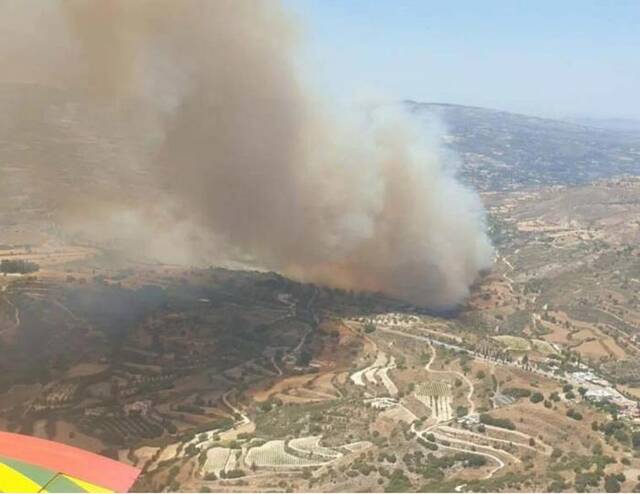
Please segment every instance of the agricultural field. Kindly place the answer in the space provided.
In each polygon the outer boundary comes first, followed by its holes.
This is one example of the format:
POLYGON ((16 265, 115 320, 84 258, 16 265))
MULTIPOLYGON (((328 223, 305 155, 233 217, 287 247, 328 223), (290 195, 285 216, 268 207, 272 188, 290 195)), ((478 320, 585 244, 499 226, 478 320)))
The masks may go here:
POLYGON ((425 383, 418 384, 415 395, 422 403, 430 409, 437 422, 450 421, 453 417, 451 388, 448 384, 443 382, 432 381, 425 383))
POLYGON ((206 460, 202 468, 202 475, 205 479, 212 474, 220 477, 222 473, 234 470, 236 465, 235 457, 239 450, 232 450, 228 448, 214 447, 206 450, 206 460))
POLYGON ((502 343, 510 350, 517 352, 527 352, 531 350, 532 346, 530 342, 525 339, 521 337, 517 337, 508 335, 503 335, 499 336, 494 336, 494 339, 502 343))
POLYGON ((310 436, 293 439, 288 443, 288 447, 298 455, 310 459, 321 459, 319 460, 335 459, 341 456, 341 454, 334 450, 320 445, 321 436, 310 436))
POLYGON ((100 417, 89 420, 85 426, 85 430, 90 431, 101 436, 126 439, 127 438, 152 438, 162 435, 164 429, 161 423, 157 420, 142 415, 134 414, 117 417, 100 417))
POLYGON ((77 385, 73 384, 61 384, 54 387, 48 391, 44 399, 45 404, 48 406, 53 406, 60 405, 72 400, 77 390, 77 385))
POLYGON ((304 455, 308 457, 297 456, 288 451, 297 451, 296 449, 288 447, 284 440, 274 440, 266 443, 260 446, 249 449, 244 461, 249 465, 254 465, 259 468, 299 468, 307 466, 317 466, 331 460, 320 460, 313 458, 313 455, 304 455))
MULTIPOLYGON (((60 244, 31 249, 42 268, 28 276, 0 277, 0 428, 46 437, 108 455, 144 469, 134 490, 247 491, 492 491, 604 490, 605 479, 618 475, 621 491, 634 491, 640 469, 640 390, 639 281, 636 214, 640 215, 640 187, 633 181, 605 182, 569 188, 507 191, 484 196, 497 250, 494 268, 475 283, 465 304, 452 313, 438 314, 377 294, 362 294, 296 282, 271 272, 139 264, 93 248, 60 244), (595 194, 601 204, 596 211, 584 205, 595 194)), ((25 247, 6 247, 5 252, 30 260, 25 247)))

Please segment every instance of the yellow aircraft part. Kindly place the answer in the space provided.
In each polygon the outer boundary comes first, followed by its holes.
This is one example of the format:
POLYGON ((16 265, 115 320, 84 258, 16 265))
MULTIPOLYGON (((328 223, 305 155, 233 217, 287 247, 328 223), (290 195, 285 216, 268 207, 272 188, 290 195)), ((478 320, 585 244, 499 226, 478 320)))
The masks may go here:
POLYGON ((112 493, 113 491, 79 479, 66 475, 62 475, 66 478, 70 480, 81 488, 85 491, 91 493, 112 493))
POLYGON ((0 462, 0 477, 3 491, 8 492, 22 493, 26 492, 35 493, 40 492, 41 486, 26 476, 18 472, 12 468, 0 462))

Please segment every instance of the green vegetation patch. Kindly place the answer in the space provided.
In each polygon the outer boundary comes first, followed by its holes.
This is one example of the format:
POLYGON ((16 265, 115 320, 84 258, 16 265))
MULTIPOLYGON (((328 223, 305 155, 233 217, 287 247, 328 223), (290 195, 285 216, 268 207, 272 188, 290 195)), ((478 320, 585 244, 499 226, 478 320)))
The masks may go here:
POLYGON ((507 335, 501 335, 495 336, 493 338, 506 346, 508 350, 511 350, 519 352, 525 352, 531 350, 531 345, 529 341, 524 338, 515 336, 507 335))
POLYGON ((484 424, 492 426, 506 429, 511 430, 516 430, 515 424, 509 419, 496 418, 488 414, 480 414, 480 422, 484 424))
POLYGON ((5 273, 12 273, 25 274, 35 272, 39 270, 39 266, 37 263, 24 260, 12 260, 4 259, 0 261, 0 272, 5 273))

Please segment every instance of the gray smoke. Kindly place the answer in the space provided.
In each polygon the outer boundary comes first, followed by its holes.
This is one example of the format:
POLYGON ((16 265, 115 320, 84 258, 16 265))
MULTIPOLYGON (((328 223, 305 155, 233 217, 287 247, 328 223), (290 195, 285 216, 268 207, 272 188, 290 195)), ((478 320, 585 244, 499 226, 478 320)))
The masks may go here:
POLYGON ((484 216, 478 196, 455 179, 450 161, 444 157, 435 134, 390 105, 363 112, 332 109, 295 68, 300 33, 297 24, 277 3, 236 0, 152 0, 66 1, 6 0, 8 13, 0 23, 0 32, 13 41, 0 47, 0 67, 3 79, 45 85, 73 94, 80 105, 67 107, 77 132, 89 134, 96 146, 85 147, 76 161, 35 163, 35 176, 51 176, 41 193, 50 197, 67 229, 153 257, 182 262, 206 262, 239 259, 301 279, 344 288, 380 291, 437 309, 461 302, 480 270, 490 266, 493 251, 485 232, 484 216), (74 186, 54 180, 62 169, 80 178, 74 186), (100 143, 105 134, 118 136, 116 149, 100 143))

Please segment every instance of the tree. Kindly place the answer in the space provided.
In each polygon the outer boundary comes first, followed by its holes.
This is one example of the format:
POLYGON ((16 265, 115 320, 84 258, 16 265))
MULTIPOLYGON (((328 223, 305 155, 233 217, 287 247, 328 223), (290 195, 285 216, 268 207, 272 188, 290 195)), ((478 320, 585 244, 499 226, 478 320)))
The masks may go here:
POLYGON ((531 395, 530 400, 533 403, 538 403, 544 400, 544 396, 540 392, 536 392, 531 395))
POLYGON ((413 487, 409 479, 406 475, 402 469, 397 469, 390 475, 389 482, 385 489, 386 492, 406 492, 410 491, 413 487))
POLYGON ((495 418, 488 414, 482 413, 480 416, 480 422, 484 424, 490 425, 507 429, 512 430, 516 430, 515 424, 509 419, 495 418))
POLYGON ((605 479, 604 487, 606 492, 611 493, 616 493, 620 492, 621 488, 620 482, 618 480, 614 475, 608 475, 605 479))
POLYGON ((228 479, 233 479, 243 477, 247 474, 241 469, 234 469, 227 472, 226 471, 225 477, 228 479))
POLYGON ((620 442, 626 445, 629 441, 629 437, 626 432, 622 429, 618 429, 613 434, 616 439, 620 442))
POLYGON ((376 326, 373 322, 369 321, 367 321, 364 325, 364 332, 367 333, 371 333, 375 332, 376 328, 376 326))
POLYGON ((640 431, 634 431, 632 434, 631 438, 633 447, 635 449, 640 449, 640 431))
POLYGON ((552 481, 548 488, 548 492, 560 492, 564 491, 567 487, 567 485, 564 481, 560 480, 556 480, 552 481))
POLYGON ((0 263, 0 272, 5 273, 16 273, 25 274, 34 272, 39 270, 39 265, 36 263, 24 260, 11 260, 3 259, 0 263))
POLYGON ((571 418, 578 421, 578 420, 582 420, 583 418, 582 414, 581 414, 577 411, 573 409, 569 409, 568 411, 567 409, 566 415, 571 418))
POLYGON ((309 349, 305 349, 300 353, 297 364, 304 367, 308 365, 311 361, 313 356, 310 350, 309 349))

